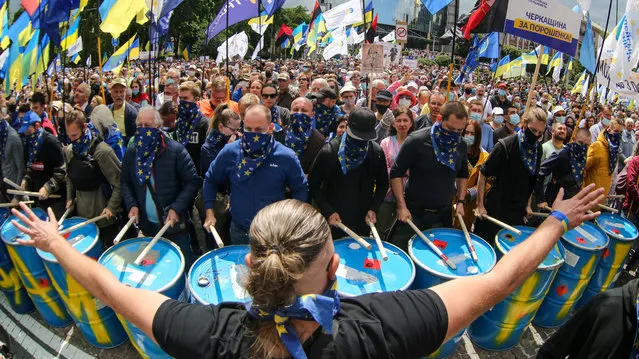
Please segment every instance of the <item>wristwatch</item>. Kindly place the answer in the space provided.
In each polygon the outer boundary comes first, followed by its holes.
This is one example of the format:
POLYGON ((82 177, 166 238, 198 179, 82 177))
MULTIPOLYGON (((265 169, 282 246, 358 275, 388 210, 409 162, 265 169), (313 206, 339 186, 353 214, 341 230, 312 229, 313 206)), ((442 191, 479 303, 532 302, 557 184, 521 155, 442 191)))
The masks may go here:
POLYGON ((458 198, 456 202, 458 204, 466 204, 466 199, 464 198, 465 199, 460 199, 458 198))

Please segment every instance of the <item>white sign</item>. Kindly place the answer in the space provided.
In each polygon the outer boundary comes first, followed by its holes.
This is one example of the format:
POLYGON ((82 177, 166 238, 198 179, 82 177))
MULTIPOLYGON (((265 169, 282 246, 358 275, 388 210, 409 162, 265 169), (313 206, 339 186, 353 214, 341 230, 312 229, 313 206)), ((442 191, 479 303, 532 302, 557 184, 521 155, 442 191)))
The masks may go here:
POLYGON ((413 69, 416 69, 418 66, 418 60, 412 59, 403 59, 403 66, 413 69))
POLYGON ((395 38, 397 42, 407 42, 408 38, 408 27, 406 22, 402 22, 398 21, 396 24, 395 34, 395 38))
MULTIPOLYGON (((620 81, 613 81, 610 77, 610 61, 601 59, 598 65, 597 76, 598 83, 621 95, 635 100, 639 100, 639 73, 633 72, 634 76, 630 76, 620 81)), ((584 88, 587 86, 584 83, 584 88)))
POLYGON ((521 0, 517 1, 511 1, 508 6, 507 14, 505 22, 504 32, 539 43, 571 56, 575 56, 579 41, 582 15, 572 11, 567 7, 554 0, 521 0))

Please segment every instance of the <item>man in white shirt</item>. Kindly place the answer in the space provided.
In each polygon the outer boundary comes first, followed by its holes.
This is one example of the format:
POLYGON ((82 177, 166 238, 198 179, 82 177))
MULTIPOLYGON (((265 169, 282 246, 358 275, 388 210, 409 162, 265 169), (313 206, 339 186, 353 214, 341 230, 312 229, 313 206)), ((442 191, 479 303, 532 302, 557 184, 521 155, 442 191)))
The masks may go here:
POLYGON ((476 88, 476 95, 468 99, 468 102, 475 100, 478 100, 485 104, 484 109, 484 113, 483 117, 486 118, 492 113, 493 107, 490 101, 486 101, 487 98, 485 88, 483 85, 478 85, 476 88))

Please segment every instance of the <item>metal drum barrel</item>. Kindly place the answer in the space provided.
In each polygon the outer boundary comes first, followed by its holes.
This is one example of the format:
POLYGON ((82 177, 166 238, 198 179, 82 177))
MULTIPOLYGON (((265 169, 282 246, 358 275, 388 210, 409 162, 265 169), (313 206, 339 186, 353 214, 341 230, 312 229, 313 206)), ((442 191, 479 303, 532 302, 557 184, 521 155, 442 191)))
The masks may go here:
MULTIPOLYGON (((550 252, 532 275, 519 287, 504 300, 496 305, 473 322, 469 328, 468 332, 472 342, 484 349, 491 350, 506 350, 511 348, 519 342, 525 330, 532 320, 546 295, 559 268, 564 262, 564 255, 563 246, 558 243, 550 252)), ((534 232, 535 228, 524 226, 515 226, 523 233, 519 235, 505 229, 499 231, 496 236, 496 246, 500 258, 525 240, 534 232)))
MULTIPOLYGON (((98 262, 116 276, 120 282, 128 286, 154 291, 174 299, 182 301, 186 301, 185 282, 185 259, 178 246, 168 240, 161 238, 148 253, 138 267, 133 263, 152 238, 146 237, 141 237, 123 241, 109 248, 103 253, 98 262)), ((141 356, 146 359, 153 358, 171 358, 142 331, 118 315, 123 326, 133 345, 141 356)))
POLYGON ((245 303, 251 300, 243 285, 243 282, 248 270, 245 264, 245 257, 249 250, 248 245, 232 245, 210 251, 202 256, 194 263, 189 271, 187 278, 187 286, 190 296, 190 303, 211 304, 216 305, 222 302, 238 302, 245 303))
POLYGON ((404 290, 410 287, 415 277, 415 265, 408 255, 393 244, 382 242, 384 248, 388 257, 388 261, 384 261, 375 240, 368 238, 363 238, 373 246, 369 251, 352 238, 348 237, 334 241, 335 252, 340 255, 340 262, 336 274, 339 294, 346 296, 356 296, 369 293, 404 290))
MULTIPOLYGON (((435 254, 421 238, 414 236, 408 243, 409 256, 417 266, 416 277, 411 289, 422 289, 434 286, 456 278, 479 275, 491 271, 496 264, 497 258, 494 250, 489 244, 479 237, 471 233, 470 234, 478 258, 478 262, 473 261, 464 235, 462 231, 455 229, 445 229, 441 228, 423 231, 424 235, 446 255, 456 266, 456 270, 451 269, 440 257, 435 254)), ((454 337, 445 343, 435 352, 427 358, 445 358, 454 352, 465 330, 463 330, 454 337)))
POLYGON ((561 243, 564 248, 564 261, 551 285, 551 288, 538 311, 533 323, 540 326, 550 328, 561 326, 569 319, 569 315, 581 297, 596 268, 602 253, 608 244, 608 237, 595 225, 589 222, 584 222, 579 226, 563 234, 561 238, 561 243))
MULTIPOLYGON (((54 287, 62 299, 67 310, 88 343, 99 348, 112 348, 120 345, 127 340, 127 336, 113 310, 94 297, 74 279, 66 273, 52 254, 38 249, 37 253, 41 257, 50 276, 54 287)), ((93 223, 69 233, 65 238, 81 253, 93 259, 97 260, 103 251, 99 238, 99 228, 93 223)), ((85 221, 87 218, 73 217, 64 221, 60 229, 65 229, 85 221)))
POLYGON ((604 249, 597 267, 586 289, 578 303, 577 308, 581 307, 592 297, 614 286, 620 272, 620 268, 623 267, 629 252, 633 245, 633 241, 636 240, 639 235, 637 228, 628 220, 617 215, 606 213, 602 213, 595 221, 599 228, 608 235, 609 241, 608 247, 604 249))
MULTIPOLYGON (((33 303, 29 297, 10 258, 3 241, 0 241, 0 289, 6 296, 11 307, 16 313, 25 314, 32 312, 35 308, 33 303)), ((0 226, 10 215, 10 211, 5 208, 0 208, 0 226)))
MULTIPOLYGON (((72 321, 67 312, 61 299, 51 283, 51 280, 40 257, 38 255, 35 248, 26 246, 20 245, 18 239, 28 239, 29 237, 18 230, 11 222, 15 219, 18 223, 23 224, 17 217, 11 216, 5 221, 0 230, 2 240, 17 272, 28 294, 36 308, 41 315, 43 320, 49 325, 56 327, 63 327, 69 325, 72 321)), ((38 217, 43 220, 47 218, 47 214, 43 211, 39 209, 33 209, 34 214, 38 217)))

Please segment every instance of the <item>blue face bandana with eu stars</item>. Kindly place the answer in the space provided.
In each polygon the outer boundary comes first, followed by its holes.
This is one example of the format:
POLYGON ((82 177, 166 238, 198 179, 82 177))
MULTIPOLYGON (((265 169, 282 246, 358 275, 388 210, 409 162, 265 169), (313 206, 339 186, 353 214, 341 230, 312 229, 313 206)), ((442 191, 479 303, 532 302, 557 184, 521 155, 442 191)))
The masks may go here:
POLYGON ((8 137, 8 126, 9 126, 8 122, 4 120, 0 120, 0 159, 4 159, 5 157, 5 149, 8 137))
POLYGON ((237 161, 237 178, 241 181, 247 180, 251 176, 270 154, 274 147, 274 141, 272 135, 267 133, 266 134, 262 133, 250 132, 244 131, 241 142, 241 149, 237 161))
POLYGON ((612 174, 617 164, 617 160, 620 149, 621 133, 611 134, 606 131, 604 134, 608 142, 609 148, 609 173, 612 174))
POLYGON ((152 173, 152 166, 160 147, 160 130, 156 128, 137 128, 134 139, 136 146, 136 176, 137 182, 141 185, 149 181, 152 173))
POLYGON ((27 166, 31 166, 37 157, 39 153, 44 139, 43 132, 43 128, 39 128, 39 129, 31 134, 26 136, 27 147, 28 159, 27 166))
MULTIPOLYGON (((72 151, 75 156, 82 158, 86 158, 90 147, 92 138, 93 138, 93 134, 90 127, 87 127, 82 135, 77 139, 71 143, 72 147, 72 151)), ((97 136, 97 131, 96 134, 97 136)))
POLYGON ((526 131, 520 131, 517 133, 521 156, 524 165, 531 175, 535 175, 536 170, 537 152, 537 141, 531 144, 527 141, 524 132, 526 131))
POLYGON ((180 100, 178 107, 178 118, 175 125, 175 130, 176 140, 182 144, 185 145, 191 141, 191 135, 196 129, 201 120, 202 116, 196 103, 180 100))
POLYGON ((312 118, 305 114, 301 113, 295 113, 290 115, 291 119, 291 123, 289 128, 286 133, 285 145, 295 151, 298 157, 302 157, 308 146, 315 122, 312 118))
POLYGON ((431 128, 431 138, 433 147, 437 161, 453 170, 455 170, 457 155, 457 146, 462 140, 461 136, 458 133, 444 129, 440 123, 435 123, 431 128))
POLYGON ((366 157, 368 152, 368 141, 355 139, 351 137, 346 133, 343 133, 338 151, 338 159, 340 163, 342 171, 344 174, 362 164, 366 157))
POLYGON ((320 103, 315 103, 314 108, 315 114, 314 118, 316 123, 316 129, 327 138, 330 132, 331 126, 337 122, 337 117, 341 115, 341 112, 337 106, 331 108, 324 105, 320 103))
POLYGON ((569 150, 570 157, 570 161, 571 165, 572 173, 578 185, 581 186, 583 179, 584 172, 586 163, 587 146, 576 142, 572 142, 564 146, 569 150))
POLYGON ((292 319, 314 321, 318 323, 326 333, 332 334, 333 318, 340 312, 340 301, 337 292, 337 281, 334 281, 323 294, 308 294, 297 297, 291 305, 284 307, 271 310, 257 306, 253 306, 252 302, 246 303, 245 306, 249 314, 256 319, 266 321, 274 321, 281 341, 294 359, 306 359, 307 357, 305 352, 293 325, 289 320, 292 319))

